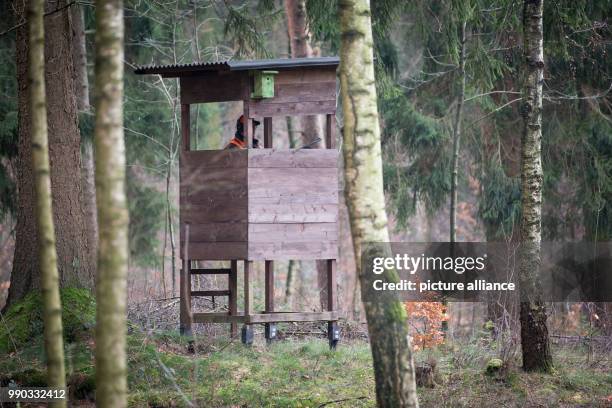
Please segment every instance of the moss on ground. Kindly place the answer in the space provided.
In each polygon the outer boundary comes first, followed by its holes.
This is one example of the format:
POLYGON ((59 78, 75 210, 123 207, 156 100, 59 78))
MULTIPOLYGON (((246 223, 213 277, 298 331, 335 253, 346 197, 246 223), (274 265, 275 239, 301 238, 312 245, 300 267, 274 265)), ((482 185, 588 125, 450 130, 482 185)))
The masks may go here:
MULTIPOLYGON (((43 332, 42 309, 43 304, 41 292, 31 292, 22 300, 9 307, 0 320, 0 354, 10 353, 21 348, 27 343, 42 336, 43 332)), ((62 311, 65 339, 66 343, 74 342, 79 334, 94 327, 95 321, 95 301, 91 292, 87 289, 71 288, 61 289, 62 311)))

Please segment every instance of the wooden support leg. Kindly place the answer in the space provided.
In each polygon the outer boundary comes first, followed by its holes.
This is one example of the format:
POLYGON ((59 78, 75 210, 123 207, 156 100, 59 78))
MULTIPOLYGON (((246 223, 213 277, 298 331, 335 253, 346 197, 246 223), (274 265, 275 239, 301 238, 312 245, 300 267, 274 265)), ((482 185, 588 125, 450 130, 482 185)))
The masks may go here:
POLYGON ((251 305, 250 284, 250 280, 253 266, 253 262, 245 260, 244 263, 244 312, 245 316, 251 315, 251 305))
MULTIPOLYGON (((232 259, 231 264, 231 271, 229 275, 228 283, 230 293, 228 301, 229 305, 229 315, 237 315, 237 297, 238 293, 237 286, 238 281, 237 268, 237 261, 232 259)), ((237 334, 237 323, 233 322, 230 328, 230 335, 233 339, 237 334)))
POLYGON ((180 280, 179 284, 180 290, 180 331, 181 335, 192 336, 192 322, 191 299, 191 267, 189 257, 189 224, 184 224, 185 235, 183 253, 183 263, 180 275, 180 280))
MULTIPOLYGON (((274 265, 273 261, 265 261, 265 312, 268 313, 274 312, 274 265)), ((268 343, 272 342, 276 336, 276 324, 272 322, 265 324, 265 338, 268 343)))
MULTIPOLYGON (((327 260, 327 290, 328 294, 327 305, 328 311, 334 311, 336 308, 336 259, 327 260)), ((331 349, 335 349, 340 338, 340 331, 337 322, 333 321, 328 321, 328 335, 329 345, 331 349)))
MULTIPOLYGON (((244 315, 248 317, 251 313, 251 302, 250 285, 250 281, 252 270, 252 261, 245 260, 244 263, 244 315)), ((251 345, 253 342, 253 332, 252 325, 246 323, 242 328, 242 334, 241 339, 243 344, 247 345, 251 345)))
POLYGON ((328 259, 327 262, 327 294, 328 292, 327 307, 328 311, 334 311, 336 307, 336 259, 328 259))
POLYGON ((328 324, 328 334, 329 346, 332 350, 336 349, 336 347, 339 341, 340 337, 340 331, 337 322, 333 321, 329 321, 328 324))
POLYGON ((265 261, 265 312, 274 312, 274 266, 273 261, 265 261))

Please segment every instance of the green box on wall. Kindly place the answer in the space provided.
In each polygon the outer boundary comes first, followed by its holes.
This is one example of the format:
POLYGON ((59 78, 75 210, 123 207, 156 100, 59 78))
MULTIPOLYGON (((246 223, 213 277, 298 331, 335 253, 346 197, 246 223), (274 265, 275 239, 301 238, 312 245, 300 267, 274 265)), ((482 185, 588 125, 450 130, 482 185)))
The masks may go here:
POLYGON ((273 71, 265 70, 263 71, 253 71, 254 85, 254 89, 251 95, 252 98, 274 98, 274 77, 279 71, 273 71))

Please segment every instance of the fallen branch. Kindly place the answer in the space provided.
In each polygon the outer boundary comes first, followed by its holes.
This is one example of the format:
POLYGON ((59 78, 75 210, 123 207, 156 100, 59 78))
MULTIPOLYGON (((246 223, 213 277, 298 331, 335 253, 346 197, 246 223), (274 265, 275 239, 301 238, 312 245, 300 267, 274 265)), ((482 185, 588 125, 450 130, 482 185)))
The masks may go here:
POLYGON ((325 407, 325 406, 338 403, 343 402, 354 400, 363 400, 369 398, 366 396, 362 396, 358 397, 352 398, 347 398, 329 401, 319 405, 319 408, 325 407))

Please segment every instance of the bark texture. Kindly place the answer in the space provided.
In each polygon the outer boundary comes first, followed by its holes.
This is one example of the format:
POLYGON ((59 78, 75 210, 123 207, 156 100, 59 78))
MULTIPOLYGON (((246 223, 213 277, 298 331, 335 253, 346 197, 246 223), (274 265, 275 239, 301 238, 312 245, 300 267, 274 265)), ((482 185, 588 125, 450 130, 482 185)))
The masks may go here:
POLYGON ((96 103, 95 140, 96 186, 99 227, 98 276, 96 288, 97 312, 96 343, 96 405, 100 407, 119 408, 127 406, 126 319, 128 243, 128 216, 125 189, 125 153, 123 127, 123 40, 124 36, 123 13, 123 2, 119 0, 99 0, 96 5, 96 31, 95 86, 96 103))
POLYGON ((538 275, 540 266, 542 187, 543 176, 541 155, 542 89, 544 65, 543 38, 543 0, 525 0, 523 12, 524 52, 524 77, 522 114, 524 121, 521 148, 521 199, 522 211, 520 231, 521 235, 521 255, 519 267, 519 277, 521 301, 520 307, 521 339, 523 363, 523 369, 527 371, 548 371, 553 367, 548 335, 546 309, 541 297, 541 288, 538 281, 538 275))
MULTIPOLYGON (((310 39, 310 35, 307 22, 306 0, 285 0, 285 8, 287 16, 287 22, 291 53, 291 58, 306 58, 313 57, 314 54, 310 39)), ((306 116, 301 118, 302 136, 303 143, 307 144, 318 137, 322 139, 322 125, 319 116, 318 115, 306 116)), ((322 146, 322 141, 317 144, 313 145, 314 149, 322 146)))
MULTIPOLYGON (((44 17, 46 33, 45 40, 45 68, 46 94, 48 102, 48 134, 53 212, 53 217, 56 233, 56 246, 60 286, 93 287, 95 254, 94 249, 87 245, 87 224, 82 209, 82 196, 80 178, 80 136, 78 132, 72 57, 72 33, 69 7, 44 17)), ((17 64, 19 123, 19 151, 17 161, 17 183, 18 205, 15 252, 7 305, 21 299, 28 291, 41 288, 39 260, 35 255, 38 248, 38 237, 35 214, 34 193, 34 181, 31 157, 30 131, 31 131, 27 73, 28 67, 28 45, 27 26, 17 28, 16 56, 17 64)), ((63 6, 67 3, 63 0, 58 3, 45 1, 46 12, 63 6)), ((19 8, 17 21, 24 17, 25 9, 19 8)), ((25 4, 17 2, 17 6, 25 4)))
MULTIPOLYGON (((59 280, 53 220, 49 158, 45 88, 44 51, 44 0, 30 0, 27 13, 29 33, 28 70, 28 83, 31 123, 31 158, 34 175, 35 197, 35 212, 38 232, 39 258, 43 304, 44 340, 47 363, 47 379, 49 387, 65 388, 65 378, 63 340, 62 313, 59 289, 59 280)), ((51 407, 65 407, 67 403, 63 400, 50 403, 51 407)))
MULTIPOLYGON (((381 147, 373 62, 373 44, 369 0, 340 0, 339 5, 341 28, 341 55, 340 78, 344 118, 343 147, 345 166, 345 193, 349 214, 357 267, 362 289, 362 295, 371 343, 376 384, 378 407, 417 407, 414 367, 405 310, 397 295, 389 291, 376 293, 371 286, 376 275, 364 273, 361 261, 362 249, 367 242, 387 242, 389 239, 383 189, 381 147)), ((394 271, 383 278, 391 282, 399 277, 394 271)), ((365 258, 376 254, 365 253, 365 258)))
POLYGON ((70 8, 71 12, 72 26, 72 34, 73 40, 72 44, 73 50, 74 75, 75 81, 75 93, 79 112, 90 112, 89 91, 89 84, 87 70, 86 37, 85 33, 83 7, 78 4, 73 4, 70 8))

